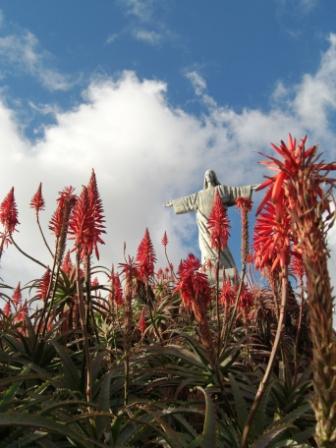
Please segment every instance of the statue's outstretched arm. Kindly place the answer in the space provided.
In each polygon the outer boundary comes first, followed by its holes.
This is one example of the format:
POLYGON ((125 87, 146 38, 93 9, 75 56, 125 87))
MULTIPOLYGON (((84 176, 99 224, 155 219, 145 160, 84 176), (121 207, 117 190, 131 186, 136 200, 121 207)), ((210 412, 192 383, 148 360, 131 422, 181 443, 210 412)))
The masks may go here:
POLYGON ((188 212, 197 210, 198 204, 198 193, 196 193, 176 199, 172 200, 168 200, 164 205, 166 206, 164 207, 173 207, 176 214, 186 213, 188 212))
POLYGON ((236 201, 239 197, 251 198, 252 194, 252 192, 258 188, 259 184, 252 184, 254 185, 236 186, 221 185, 220 184, 219 189, 223 202, 228 206, 234 205, 236 201))

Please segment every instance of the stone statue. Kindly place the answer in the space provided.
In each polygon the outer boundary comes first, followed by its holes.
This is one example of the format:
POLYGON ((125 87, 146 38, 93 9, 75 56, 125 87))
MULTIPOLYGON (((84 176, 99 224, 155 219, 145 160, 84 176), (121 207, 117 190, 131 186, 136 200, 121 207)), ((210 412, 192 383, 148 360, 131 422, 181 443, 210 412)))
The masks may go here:
MULTIPOLYGON (((196 212, 196 217, 199 233, 199 245, 201 252, 202 264, 206 266, 210 261, 213 267, 217 263, 218 253, 211 245, 210 233, 208 227, 208 218, 211 212, 214 202, 215 192, 218 191, 225 206, 231 206, 235 204, 235 200, 240 197, 245 197, 250 198, 256 185, 252 185, 235 187, 220 184, 214 170, 206 170, 204 177, 204 182, 203 189, 196 193, 176 199, 165 202, 165 207, 173 207, 176 214, 184 213, 194 211, 196 212)), ((220 269, 225 269, 225 274, 230 277, 234 276, 236 272, 236 266, 231 252, 227 246, 219 255, 219 263, 220 269)))

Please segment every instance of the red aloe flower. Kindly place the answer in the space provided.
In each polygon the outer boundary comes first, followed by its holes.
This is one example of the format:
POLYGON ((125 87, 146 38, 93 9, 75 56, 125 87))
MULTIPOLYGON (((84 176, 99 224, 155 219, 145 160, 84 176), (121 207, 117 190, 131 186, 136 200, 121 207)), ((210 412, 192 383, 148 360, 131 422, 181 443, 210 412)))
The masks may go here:
MULTIPOLYGON (((282 160, 277 159, 271 156, 266 156, 268 160, 260 162, 278 174, 272 177, 267 177, 267 180, 258 187, 257 191, 267 187, 269 188, 258 208, 257 213, 261 211, 267 203, 271 200, 275 203, 281 200, 285 193, 285 188, 288 188, 288 179, 299 179, 299 173, 304 167, 309 168, 309 176, 315 185, 315 191, 313 192, 316 196, 323 197, 323 192, 320 186, 321 183, 330 183, 330 180, 320 172, 325 171, 336 170, 336 163, 331 163, 327 164, 321 163, 317 163, 317 146, 313 146, 307 149, 305 146, 307 139, 306 135, 298 145, 296 141, 289 133, 288 144, 286 145, 282 140, 279 146, 272 144, 273 149, 281 156, 282 160)), ((287 192, 288 204, 291 209, 295 209, 295 202, 296 196, 293 197, 292 192, 287 192)))
POLYGON ((69 232, 73 240, 74 238, 76 250, 79 250, 80 258, 91 255, 94 249, 97 257, 99 259, 98 243, 104 244, 104 241, 102 240, 100 235, 105 232, 103 223, 104 221, 101 202, 98 193, 94 173, 93 171, 88 188, 83 186, 81 194, 74 208, 69 224, 69 232))
POLYGON ((70 238, 74 239, 76 248, 79 252, 80 258, 83 259, 87 255, 91 255, 93 250, 96 239, 95 230, 95 224, 92 207, 91 208, 87 187, 83 186, 81 194, 75 205, 69 224, 69 230, 70 238))
POLYGON ((12 298, 13 303, 17 306, 20 304, 22 298, 20 282, 19 282, 16 287, 13 293, 12 298))
POLYGON ((246 256, 246 259, 245 260, 247 264, 250 264, 254 262, 254 257, 252 253, 248 253, 246 256))
POLYGON ((144 236, 138 248, 137 253, 136 260, 138 264, 139 277, 142 281, 146 283, 153 276, 154 272, 154 265, 156 258, 152 243, 148 229, 146 228, 144 236))
POLYGON ((209 353, 210 356, 213 360, 213 344, 210 330, 209 329, 207 317, 207 307, 211 300, 211 290, 207 275, 199 271, 200 263, 198 259, 191 254, 190 254, 186 260, 182 261, 179 270, 179 278, 176 289, 180 294, 183 302, 186 307, 192 310, 196 320, 198 322, 202 345, 204 346, 209 353))
POLYGON ((96 288, 100 286, 98 277, 94 277, 91 281, 91 287, 96 288))
POLYGON ((230 279, 224 279, 222 287, 220 297, 220 302, 224 305, 226 304, 230 306, 231 304, 232 306, 235 301, 235 300, 237 292, 237 286, 233 285, 230 279))
POLYGON ((69 218, 70 212, 76 201, 76 197, 73 193, 74 189, 71 185, 59 193, 59 196, 57 200, 57 207, 50 221, 49 225, 49 229, 54 233, 57 238, 61 235, 63 229, 67 226, 67 222, 64 222, 64 219, 68 220, 69 218))
POLYGON ((230 233, 229 234, 230 227, 229 222, 225 208, 218 192, 216 190, 213 207, 209 216, 208 221, 208 227, 210 231, 211 245, 219 251, 225 248, 227 244, 230 233))
POLYGON ((70 251, 67 251, 67 252, 63 260, 62 266, 61 268, 63 272, 67 275, 69 275, 73 270, 73 265, 71 260, 70 251))
POLYGON ((112 273, 111 279, 112 283, 112 298, 117 305, 120 306, 123 304, 123 293, 120 278, 118 274, 112 273))
POLYGON ((290 266, 292 271, 296 278, 302 281, 305 272, 303 260, 302 256, 298 251, 293 249, 292 257, 290 266))
POLYGON ((39 211, 44 209, 45 203, 42 194, 42 183, 40 183, 38 188, 31 201, 30 206, 35 209, 36 213, 40 212, 39 211))
POLYGON ((3 312, 4 316, 8 318, 11 314, 11 306, 10 302, 6 302, 6 303, 3 308, 3 312))
POLYGON ((19 225, 18 218, 17 206, 16 204, 14 194, 14 187, 12 187, 10 191, 0 205, 0 221, 3 225, 6 231, 11 235, 14 231, 18 223, 19 225))
POLYGON ((254 300, 254 296, 251 290, 244 284, 242 288, 242 289, 239 301, 239 307, 242 312, 246 315, 249 311, 253 304, 254 300))
POLYGON ((128 255, 128 259, 126 263, 120 263, 119 266, 123 275, 127 283, 131 283, 133 279, 139 277, 138 266, 134 261, 134 259, 129 256, 128 255))
POLYGON ((183 302, 186 308, 190 308, 195 311, 194 306, 195 302, 200 303, 206 307, 211 302, 211 290, 209 284, 207 275, 198 271, 201 265, 198 259, 193 254, 189 254, 186 260, 182 261, 179 268, 179 280, 176 289, 180 294, 183 302))
POLYGON ((243 210, 245 210, 250 211, 252 207, 252 201, 250 198, 244 197, 240 197, 238 198, 237 198, 235 203, 237 207, 243 210))
POLYGON ((47 300, 48 296, 49 287, 51 280, 51 272, 49 268, 48 268, 40 280, 38 284, 38 292, 37 294, 38 298, 44 301, 47 300))
POLYGON ((166 248, 168 244, 168 239, 166 231, 165 230, 161 243, 162 241, 162 245, 166 248))
POLYGON ((99 194, 94 170, 92 168, 92 173, 90 179, 87 189, 88 191, 89 202, 89 206, 92 212, 93 216, 94 225, 93 226, 93 244, 95 252, 97 259, 99 259, 99 252, 97 246, 98 243, 105 244, 103 240, 99 237, 102 233, 106 233, 104 224, 105 220, 102 202, 99 194))
POLYGON ((143 308, 140 315, 137 326, 141 333, 141 334, 145 334, 144 333, 147 327, 145 315, 145 307, 143 307, 143 308))
POLYGON ((284 204, 274 204, 269 202, 264 206, 265 210, 257 217, 255 228, 254 240, 255 264, 258 269, 269 268, 272 272, 278 267, 283 268, 289 263, 290 255, 291 224, 288 214, 284 212, 285 208, 284 204))
POLYGON ((23 306, 22 304, 20 308, 17 312, 13 320, 14 323, 19 323, 23 322, 26 318, 28 314, 28 307, 26 302, 23 306))

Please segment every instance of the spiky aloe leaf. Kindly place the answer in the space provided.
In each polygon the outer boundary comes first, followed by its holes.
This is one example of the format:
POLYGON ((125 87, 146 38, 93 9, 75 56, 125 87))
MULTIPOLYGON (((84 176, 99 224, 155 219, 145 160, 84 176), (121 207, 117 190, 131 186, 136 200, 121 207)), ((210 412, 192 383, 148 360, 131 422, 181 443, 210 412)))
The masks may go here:
POLYGON ((217 422, 216 409, 208 391, 199 386, 195 388, 203 393, 205 400, 205 414, 202 434, 195 439, 190 445, 190 448, 194 448, 198 447, 203 448, 215 448, 216 444, 217 422))
MULTIPOLYGON (((97 400, 97 404, 99 408, 99 410, 104 411, 110 411, 110 396, 111 384, 112 372, 107 372, 100 381, 99 388, 99 392, 97 400)), ((112 415, 111 413, 111 417, 103 416, 97 416, 96 421, 97 435, 99 440, 100 440, 109 423, 111 422, 112 415)))
POLYGON ((65 385, 67 388, 80 391, 81 389, 81 377, 79 372, 76 366, 72 360, 70 355, 66 348, 62 346, 55 341, 53 341, 53 345, 57 352, 63 365, 63 369, 65 385))
POLYGON ((284 417, 274 422, 273 424, 266 428, 262 435, 254 442, 253 448, 268 448, 272 446, 276 442, 280 442, 279 438, 283 435, 285 435, 285 439, 280 441, 283 443, 287 442, 290 436, 292 438, 294 437, 290 434, 294 434, 299 431, 295 423, 296 420, 302 419, 305 414, 311 410, 311 406, 307 403, 295 409, 289 413, 284 417))
POLYGON ((242 430, 244 426, 248 416, 248 410, 246 401, 244 398, 240 387, 239 384, 231 373, 230 372, 229 376, 231 388, 234 400, 234 404, 239 425, 240 429, 242 430))
POLYGON ((13 426, 16 427, 27 427, 33 429, 44 430, 48 432, 58 434, 78 445, 74 445, 82 448, 93 447, 97 447, 104 448, 104 445, 70 428, 65 424, 58 423, 46 417, 23 414, 15 413, 17 414, 12 415, 8 413, 0 413, 0 426, 9 427, 13 426))

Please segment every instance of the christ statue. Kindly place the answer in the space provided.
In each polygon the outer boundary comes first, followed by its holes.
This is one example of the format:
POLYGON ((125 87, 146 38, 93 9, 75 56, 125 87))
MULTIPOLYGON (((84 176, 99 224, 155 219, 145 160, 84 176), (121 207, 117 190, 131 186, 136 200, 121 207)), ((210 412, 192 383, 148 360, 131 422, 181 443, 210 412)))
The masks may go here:
MULTIPOLYGON (((196 212, 196 219, 198 227, 199 237, 199 245, 201 253, 202 263, 205 266, 211 262, 213 266, 217 263, 218 257, 218 251, 211 246, 210 232, 208 226, 208 219, 213 206, 216 190, 218 192, 223 202, 224 206, 231 206, 235 204, 236 199, 240 197, 251 198, 252 191, 258 186, 254 185, 240 186, 236 187, 224 185, 219 182, 215 172, 212 170, 206 170, 204 177, 204 182, 203 189, 195 193, 176 199, 167 201, 165 204, 166 207, 173 207, 176 214, 180 214, 193 211, 196 212)), ((225 269, 226 276, 233 277, 236 273, 236 266, 233 257, 229 248, 225 247, 219 254, 219 265, 220 269, 225 269)))

